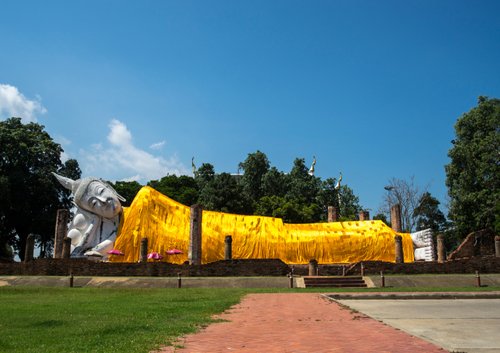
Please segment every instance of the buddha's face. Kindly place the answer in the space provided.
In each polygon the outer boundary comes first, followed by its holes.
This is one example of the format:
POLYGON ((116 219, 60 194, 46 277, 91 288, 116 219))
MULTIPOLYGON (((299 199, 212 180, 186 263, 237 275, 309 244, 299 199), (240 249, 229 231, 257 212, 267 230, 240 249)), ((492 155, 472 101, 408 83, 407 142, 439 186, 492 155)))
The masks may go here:
POLYGON ((91 212, 106 218, 111 218, 117 215, 121 210, 121 203, 111 189, 110 189, 104 184, 98 181, 90 183, 85 194, 82 196, 81 204, 83 208, 91 212))

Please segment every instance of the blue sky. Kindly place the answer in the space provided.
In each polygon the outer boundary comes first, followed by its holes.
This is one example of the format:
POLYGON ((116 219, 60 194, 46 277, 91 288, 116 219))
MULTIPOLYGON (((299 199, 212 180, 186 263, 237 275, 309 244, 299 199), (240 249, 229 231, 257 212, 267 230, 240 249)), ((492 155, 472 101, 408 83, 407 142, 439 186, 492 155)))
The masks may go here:
POLYGON ((0 119, 18 115, 25 121, 38 121, 65 150, 65 158, 76 158, 85 174, 112 180, 137 180, 142 184, 170 173, 191 174, 190 160, 194 156, 196 165, 206 162, 214 165, 217 172, 236 173, 238 163, 257 150, 266 153, 272 165, 288 173, 296 157, 304 158, 309 166, 316 155, 316 175, 324 179, 343 173, 343 181, 359 196, 361 205, 376 212, 389 178, 406 179, 412 174, 422 186, 433 181, 430 192, 443 202, 446 193, 444 169, 456 119, 476 105, 478 96, 500 97, 500 1, 136 1, 20 1, 0 2, 0 119))

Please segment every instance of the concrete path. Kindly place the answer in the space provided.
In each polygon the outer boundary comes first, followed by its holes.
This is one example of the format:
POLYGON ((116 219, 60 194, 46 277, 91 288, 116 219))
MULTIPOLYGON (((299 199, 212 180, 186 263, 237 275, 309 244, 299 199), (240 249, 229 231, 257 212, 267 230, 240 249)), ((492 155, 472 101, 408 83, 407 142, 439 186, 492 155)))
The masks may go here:
POLYGON ((199 334, 189 335, 181 339, 177 344, 186 348, 165 347, 159 351, 163 353, 226 352, 334 352, 392 352, 396 353, 433 352, 444 352, 437 346, 361 314, 352 311, 318 294, 295 294, 251 294, 244 297, 243 301, 218 317, 232 321, 213 324, 209 326, 199 334))
POLYGON ((340 300, 339 302, 371 317, 401 330, 451 351, 474 353, 500 352, 500 299, 482 299, 452 300, 442 299, 440 300, 340 300))

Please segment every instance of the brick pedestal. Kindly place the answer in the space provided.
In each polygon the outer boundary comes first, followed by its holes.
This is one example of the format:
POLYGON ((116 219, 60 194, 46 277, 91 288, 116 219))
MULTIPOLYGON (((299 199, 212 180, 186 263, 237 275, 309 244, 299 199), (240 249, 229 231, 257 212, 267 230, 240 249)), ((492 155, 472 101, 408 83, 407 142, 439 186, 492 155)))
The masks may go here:
POLYGON ((312 258, 309 262, 309 276, 316 276, 317 272, 318 263, 317 260, 313 259, 312 258))
POLYGON ((28 262, 33 261, 34 250, 34 246, 35 238, 33 234, 29 234, 26 240, 25 255, 24 262, 28 262))
POLYGON ((191 206, 190 225, 189 246, 188 255, 189 265, 201 265, 202 249, 201 250, 202 236, 202 224, 203 204, 196 204, 191 206))
POLYGON ((494 241, 495 239, 495 255, 496 257, 500 257, 500 236, 496 235, 498 236, 495 236, 494 241))
POLYGON ((58 209, 57 214, 55 232, 54 245, 53 258, 62 258, 63 250, 63 240, 67 235, 68 220, 69 214, 69 210, 65 209, 58 209))
POLYGON ((232 237, 230 236, 226 236, 225 239, 225 250, 224 257, 226 260, 231 259, 232 259, 232 237))
POLYGON ((330 206, 328 208, 328 222, 339 222, 340 215, 340 211, 338 207, 330 206))
POLYGON ((366 221, 370 220, 369 213, 369 211, 365 211, 361 210, 359 212, 359 221, 366 221))
POLYGON ((63 244, 62 257, 63 258, 65 259, 70 258, 71 248, 71 238, 67 237, 66 236, 63 240, 63 244))
POLYGON ((404 263, 404 256, 402 242, 402 236, 398 235, 396 235, 395 238, 395 262, 398 263, 404 263))
POLYGON ((401 213, 401 207, 398 203, 398 205, 392 206, 391 209, 391 224, 393 231, 397 233, 401 233, 402 232, 401 213))
POLYGON ((148 246, 148 239, 146 238, 142 238, 141 241, 140 258, 140 262, 147 262, 148 246))
POLYGON ((445 236, 441 234, 437 236, 437 242, 438 258, 438 262, 442 262, 446 261, 446 256, 445 241, 444 243, 445 236))

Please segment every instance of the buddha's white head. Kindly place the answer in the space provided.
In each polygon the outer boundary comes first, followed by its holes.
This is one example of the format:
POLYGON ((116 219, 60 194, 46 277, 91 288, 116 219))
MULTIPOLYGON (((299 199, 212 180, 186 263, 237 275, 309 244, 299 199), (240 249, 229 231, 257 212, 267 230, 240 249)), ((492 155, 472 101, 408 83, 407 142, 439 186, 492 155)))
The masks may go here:
POLYGON ((89 177, 82 179, 74 180, 52 173, 63 186, 72 191, 75 204, 83 209, 106 218, 111 218, 117 215, 121 210, 121 205, 120 201, 126 201, 111 186, 102 179, 98 179, 93 177, 89 177))

